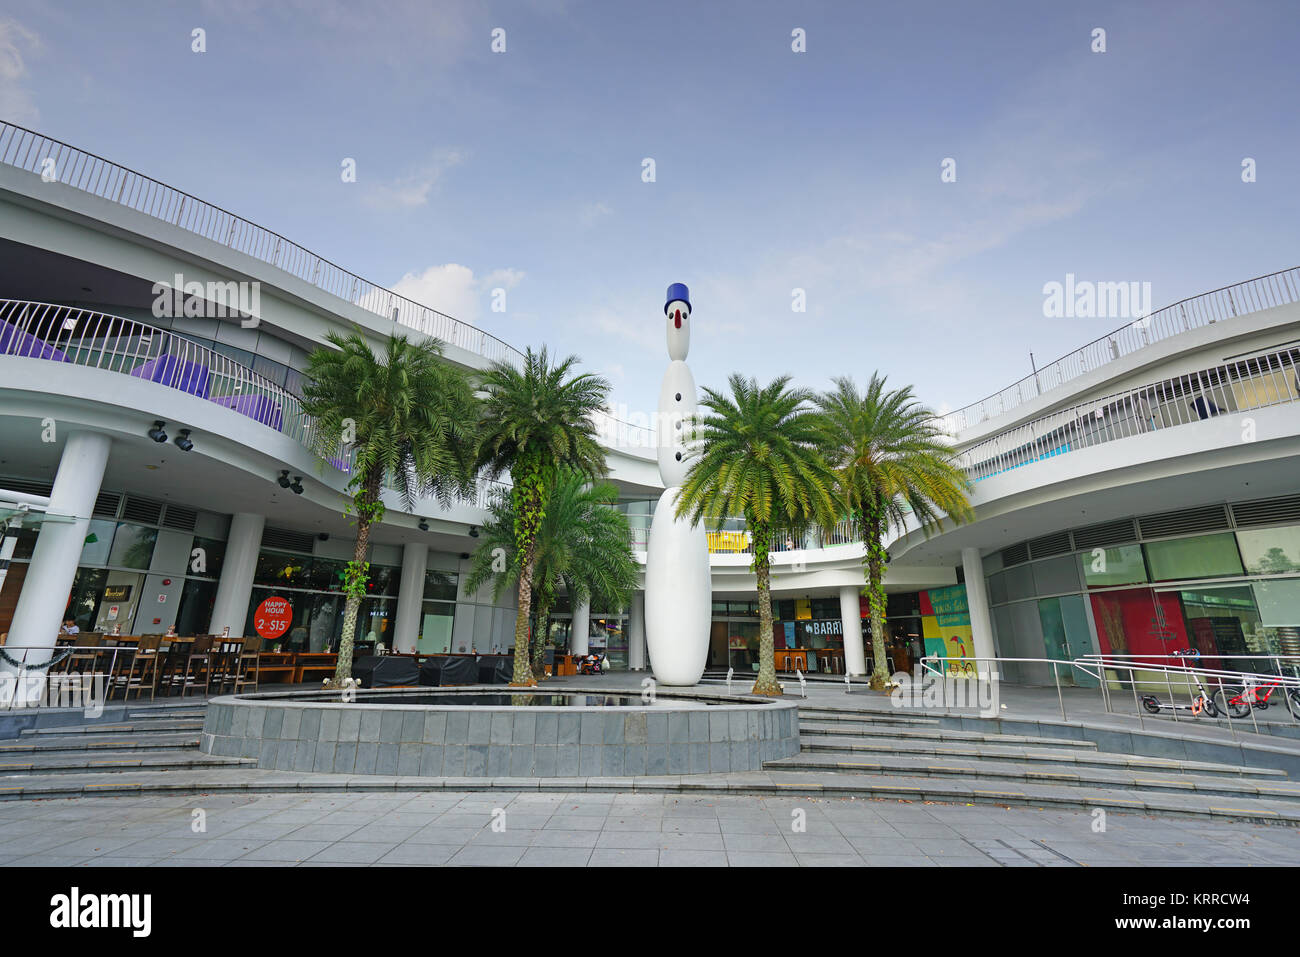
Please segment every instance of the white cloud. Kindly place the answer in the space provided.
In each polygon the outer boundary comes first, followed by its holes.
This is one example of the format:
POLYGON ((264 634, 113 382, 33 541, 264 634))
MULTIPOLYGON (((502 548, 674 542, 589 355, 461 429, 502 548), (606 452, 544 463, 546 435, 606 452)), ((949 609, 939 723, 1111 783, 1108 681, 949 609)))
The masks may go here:
MULTIPOLYGON (((391 182, 371 185, 366 188, 365 199, 369 205, 382 209, 408 209, 426 205, 433 191, 447 171, 463 162, 465 154, 458 150, 437 150, 431 161, 414 173, 391 182)), ((364 171, 357 176, 364 182, 364 171)))
POLYGON ((614 210, 604 202, 585 203, 579 212, 579 221, 583 227, 592 227, 598 220, 613 214, 614 210))
POLYGON ((0 117, 21 124, 31 124, 40 117, 31 91, 25 85, 28 75, 25 55, 38 55, 43 47, 38 36, 13 20, 2 20, 0 24, 0 117))
POLYGON ((476 323, 484 311, 484 301, 494 288, 514 289, 525 276, 523 271, 507 268, 496 269, 476 278, 472 269, 461 264, 449 263, 429 267, 419 273, 409 272, 391 287, 395 292, 416 302, 471 324, 476 323))

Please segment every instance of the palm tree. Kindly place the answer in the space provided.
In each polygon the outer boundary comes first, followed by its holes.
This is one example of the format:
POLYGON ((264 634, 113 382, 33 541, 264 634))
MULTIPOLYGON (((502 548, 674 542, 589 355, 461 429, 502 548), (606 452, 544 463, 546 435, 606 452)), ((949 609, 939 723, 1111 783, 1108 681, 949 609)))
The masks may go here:
POLYGON ((368 578, 367 551, 371 526, 383 518, 382 488, 385 480, 399 492, 404 507, 413 511, 416 496, 434 495, 445 504, 472 490, 479 403, 464 372, 442 360, 442 344, 433 338, 417 343, 399 335, 389 338, 383 355, 377 356, 359 330, 345 336, 332 332, 326 337, 331 347, 321 346, 308 355, 303 410, 315 420, 310 434, 314 452, 325 461, 340 457, 340 447, 356 449, 353 476, 349 484, 357 533, 354 558, 348 565, 343 589, 347 597, 334 684, 339 688, 351 676, 352 652, 358 612, 368 578))
POLYGON ((484 375, 484 425, 478 463, 493 478, 508 470, 512 479, 511 506, 513 513, 514 559, 519 569, 513 686, 536 685, 529 663, 528 641, 538 533, 545 515, 549 488, 546 480, 561 466, 573 470, 584 480, 593 481, 606 475, 605 455, 591 416, 603 408, 610 386, 606 379, 590 374, 571 375, 578 359, 573 355, 553 364, 545 348, 536 353, 529 347, 519 368, 504 362, 494 363, 484 375))
MULTIPOLYGON (((611 507, 617 500, 617 489, 610 483, 589 484, 575 471, 562 467, 549 476, 546 512, 536 538, 533 590, 536 627, 532 664, 533 673, 538 674, 544 660, 546 619, 562 584, 574 605, 592 600, 610 609, 627 606, 638 582, 638 568, 631 549, 627 517, 611 507)), ((499 598, 510 586, 517 585, 520 565, 516 559, 515 516, 511 495, 500 495, 491 506, 492 517, 482 527, 482 542, 473 557, 465 586, 470 594, 492 580, 494 598, 499 598)))
POLYGON ((828 523, 834 521, 834 504, 831 492, 835 478, 818 449, 823 436, 820 418, 808 405, 813 395, 807 390, 786 388, 790 377, 782 375, 763 388, 756 381, 734 373, 729 380, 730 396, 705 388, 702 405, 709 413, 696 416, 691 465, 678 496, 676 515, 698 521, 705 517, 716 520, 741 514, 745 518, 753 544, 752 570, 756 573, 760 616, 759 674, 752 692, 765 695, 782 694, 775 675, 770 588, 770 548, 774 531, 798 530, 812 523, 828 523))
POLYGON ((849 377, 833 379, 834 389, 815 398, 826 425, 826 455, 836 470, 836 494, 842 510, 852 520, 865 546, 866 590, 869 602, 874 661, 869 685, 879 691, 889 679, 884 643, 885 593, 882 580, 889 557, 882 540, 889 525, 903 526, 910 512, 928 535, 941 527, 945 516, 955 523, 970 519, 972 513, 966 498, 970 485, 932 411, 916 401, 911 387, 886 391, 886 378, 874 373, 863 394, 849 377))

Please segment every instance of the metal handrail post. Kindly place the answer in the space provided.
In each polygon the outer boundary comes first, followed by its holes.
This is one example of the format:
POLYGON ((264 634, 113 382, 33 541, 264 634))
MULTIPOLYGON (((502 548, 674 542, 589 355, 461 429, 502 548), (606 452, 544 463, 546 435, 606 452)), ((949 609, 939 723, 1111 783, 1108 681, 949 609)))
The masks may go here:
POLYGON ((1058 696, 1058 701, 1063 721, 1067 720, 1066 711, 1059 676, 1059 669, 1054 661, 1053 663, 1054 680, 1058 696))

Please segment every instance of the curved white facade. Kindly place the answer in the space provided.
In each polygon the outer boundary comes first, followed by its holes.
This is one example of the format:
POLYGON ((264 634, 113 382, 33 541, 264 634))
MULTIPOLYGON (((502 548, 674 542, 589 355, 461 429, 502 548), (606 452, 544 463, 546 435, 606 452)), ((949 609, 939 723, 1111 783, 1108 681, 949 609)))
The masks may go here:
MULTIPOLYGON (((90 351, 60 348, 66 362, 24 351, 14 331, 0 330, 0 490, 49 499, 74 434, 91 431, 110 441, 102 482, 84 492, 101 508, 104 495, 120 496, 113 519, 124 523, 134 499, 159 503, 155 557, 140 574, 132 610, 141 631, 162 630, 174 620, 181 586, 191 581, 187 544, 229 534, 240 514, 264 515, 260 545, 291 532, 298 550, 329 562, 349 553, 350 528, 342 513, 349 475, 340 464, 320 464, 291 424, 291 386, 307 351, 332 330, 359 326, 377 343, 394 330, 445 339, 449 359, 472 369, 513 354, 513 348, 432 309, 395 297, 281 237, 163 186, 146 194, 138 174, 107 169, 83 182, 47 183, 15 158, 21 131, 0 124, 0 297, 15 328, 36 313, 13 306, 28 301, 84 310, 101 322, 135 323, 131 348, 148 350, 163 334, 202 346, 193 355, 211 376, 207 391, 171 384, 90 351), (150 314, 153 286, 179 274, 200 283, 257 282, 262 292, 258 326, 208 318, 159 320, 150 314), (283 395, 258 385, 280 412, 220 389, 217 362, 255 384, 277 374, 283 395), (192 452, 145 437, 156 420, 171 436, 190 429, 192 452), (200 514, 184 529, 168 528, 168 514, 200 514), (301 495, 276 484, 283 470, 300 479, 301 495)), ((1221 507, 1233 528, 1236 504, 1294 496, 1300 453, 1300 387, 1293 358, 1300 335, 1300 271, 1292 269, 1177 304, 1186 326, 1125 328, 1114 346, 1087 347, 1076 368, 1063 358, 1055 386, 1017 384, 958 417, 955 440, 973 477, 974 523, 927 538, 913 529, 894 530, 887 586, 894 593, 952 586, 961 570, 968 588, 983 588, 985 572, 1021 546, 1061 532, 1071 544, 1089 539, 1074 532, 1150 514, 1221 507)), ((681 599, 670 606, 647 605, 644 620, 626 620, 627 634, 645 634, 650 664, 664 683, 694 683, 710 652, 710 603, 753 595, 744 530, 737 526, 709 538, 697 527, 681 562, 646 565, 646 587, 663 578, 681 599), (680 633, 681 648, 655 636, 680 633)), ((676 425, 696 387, 685 359, 689 324, 669 341, 671 360, 659 397, 671 435, 608 440, 612 478, 629 502, 646 504, 634 519, 634 548, 653 557, 666 529, 665 489, 684 474, 676 425)), ((486 516, 487 491, 446 509, 429 499, 409 513, 390 495, 388 516, 374 534, 377 562, 399 569, 421 547, 430 573, 457 574, 475 543, 470 533, 486 516)), ((853 620, 852 589, 860 585, 862 548, 840 529, 803 542, 779 543, 773 557, 774 598, 834 598, 845 622, 853 620)), ((457 619, 445 639, 451 650, 508 644, 514 609, 481 595, 412 599, 408 593, 385 644, 411 648, 437 602, 455 603, 457 619)), ((247 561, 231 561, 220 573, 245 590, 258 570, 247 561)), ((38 573, 25 581, 47 604, 63 579, 38 573)), ((864 669, 858 652, 848 653, 848 671, 864 669)), ((995 647, 993 635, 975 636, 977 646, 995 647)), ((225 541, 232 556, 251 543, 225 541)), ((0 592, 0 631, 5 630, 5 598, 0 592)), ((61 505, 50 502, 51 530, 61 505)))

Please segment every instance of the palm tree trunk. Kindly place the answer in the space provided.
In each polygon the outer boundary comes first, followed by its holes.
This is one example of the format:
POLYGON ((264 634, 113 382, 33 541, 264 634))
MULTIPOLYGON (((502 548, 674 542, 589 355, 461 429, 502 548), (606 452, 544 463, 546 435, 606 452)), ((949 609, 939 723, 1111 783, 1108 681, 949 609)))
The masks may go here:
MULTIPOLYGON (((348 591, 335 675, 333 681, 334 687, 343 688, 345 680, 350 679, 353 657, 354 638, 361 599, 360 588, 364 587, 367 575, 362 575, 358 583, 348 582, 348 591)), ((354 550, 354 568, 365 568, 372 512, 370 507, 379 500, 382 475, 376 475, 367 479, 357 497, 357 538, 354 550)))
POLYGON ((534 629, 534 646, 532 668, 532 673, 536 678, 544 677, 544 664, 546 641, 548 634, 546 622, 549 614, 549 607, 544 600, 539 602, 534 629))
POLYGON ((881 540, 883 529, 879 516, 874 513, 867 519, 864 539, 867 544, 867 589, 872 633, 873 667, 869 682, 871 689, 882 690, 890 678, 885 650, 884 623, 886 608, 886 599, 883 585, 884 561, 885 552, 881 540))
POLYGON ((749 523, 752 531, 754 544, 754 569, 757 581, 760 627, 759 656, 759 674, 751 693, 763 695, 781 695, 782 691, 775 675, 773 625, 770 590, 770 529, 762 523, 749 523))
POLYGON ((521 569, 518 590, 518 608, 516 622, 514 660, 511 686, 533 686, 537 684, 529 665, 529 629, 532 598, 532 581, 534 569, 534 551, 530 542, 521 569))

